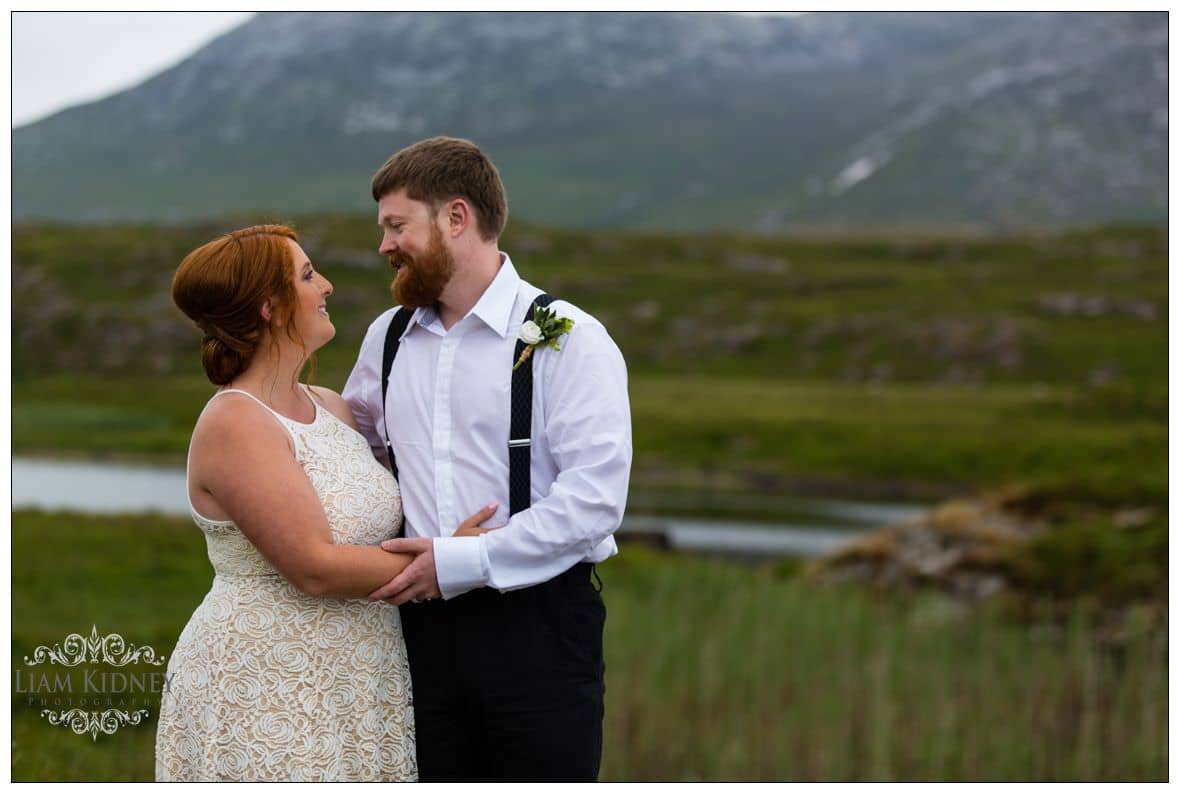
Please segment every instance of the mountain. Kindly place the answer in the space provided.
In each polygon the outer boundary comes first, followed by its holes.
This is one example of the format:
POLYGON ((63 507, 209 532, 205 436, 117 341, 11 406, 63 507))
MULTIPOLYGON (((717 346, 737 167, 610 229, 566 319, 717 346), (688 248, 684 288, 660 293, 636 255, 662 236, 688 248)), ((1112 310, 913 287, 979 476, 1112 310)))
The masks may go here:
POLYGON ((796 225, 917 224, 1062 224, 1167 218, 1167 13, 818 13, 788 18, 702 13, 263 13, 135 88, 17 129, 12 135, 13 217, 97 222, 127 219, 177 220, 249 210, 280 217, 316 210, 369 211, 368 179, 390 152, 420 138, 440 133, 473 138, 494 157, 504 177, 513 214, 546 224, 591 227, 788 229, 796 225))

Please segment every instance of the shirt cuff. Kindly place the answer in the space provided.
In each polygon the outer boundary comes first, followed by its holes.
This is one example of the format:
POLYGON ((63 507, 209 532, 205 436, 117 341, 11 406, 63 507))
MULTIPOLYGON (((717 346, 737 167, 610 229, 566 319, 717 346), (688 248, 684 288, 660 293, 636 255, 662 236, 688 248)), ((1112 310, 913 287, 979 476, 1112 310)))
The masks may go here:
POLYGON ((482 536, 451 537, 435 538, 433 544, 437 577, 441 594, 444 599, 449 599, 474 589, 485 586, 488 582, 488 562, 482 536))

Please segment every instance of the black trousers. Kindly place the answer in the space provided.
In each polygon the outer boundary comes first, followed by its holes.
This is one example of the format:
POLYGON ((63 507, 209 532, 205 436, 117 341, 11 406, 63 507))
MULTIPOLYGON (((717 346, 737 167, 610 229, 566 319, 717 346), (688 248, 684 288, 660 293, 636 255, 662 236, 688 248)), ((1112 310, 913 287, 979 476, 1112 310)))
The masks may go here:
POLYGON ((604 685, 603 638, 605 606, 591 579, 593 565, 584 562, 540 585, 504 593, 485 587, 451 599, 403 605, 400 609, 413 686, 419 776, 422 781, 596 781, 601 758, 604 685))

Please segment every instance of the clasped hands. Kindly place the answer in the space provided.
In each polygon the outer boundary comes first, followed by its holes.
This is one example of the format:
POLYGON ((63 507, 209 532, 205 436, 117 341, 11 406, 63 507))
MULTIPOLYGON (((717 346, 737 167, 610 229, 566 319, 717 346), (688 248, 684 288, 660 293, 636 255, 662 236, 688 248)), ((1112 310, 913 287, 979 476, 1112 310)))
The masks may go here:
MULTIPOLYGON (((412 554, 415 558, 401 573, 368 596, 369 601, 384 600, 399 606, 408 602, 416 603, 441 597, 434 556, 432 538, 397 538, 384 541, 380 544, 382 549, 394 553, 412 554)), ((499 506, 499 502, 492 502, 461 523, 453 536, 475 536, 501 527, 485 527, 479 526, 492 517, 499 506)))

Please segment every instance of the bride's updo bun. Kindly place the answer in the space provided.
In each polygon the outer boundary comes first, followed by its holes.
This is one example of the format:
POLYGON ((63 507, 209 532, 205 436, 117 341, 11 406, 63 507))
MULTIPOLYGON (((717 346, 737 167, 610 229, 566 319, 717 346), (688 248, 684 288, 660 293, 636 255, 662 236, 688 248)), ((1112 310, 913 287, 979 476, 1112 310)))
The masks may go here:
POLYGON ((268 298, 275 298, 270 322, 287 326, 288 333, 295 332, 290 321, 295 308, 294 261, 288 240, 298 242, 298 237, 289 227, 278 225, 261 225, 238 230, 206 243, 188 254, 177 269, 172 285, 172 300, 205 334, 202 344, 202 362, 207 376, 214 385, 226 385, 247 368, 258 347, 268 324, 260 310, 268 298))
POLYGON ((248 366, 257 341, 235 340, 230 343, 207 331, 202 341, 202 362, 207 375, 213 384, 224 385, 230 382, 248 366))

